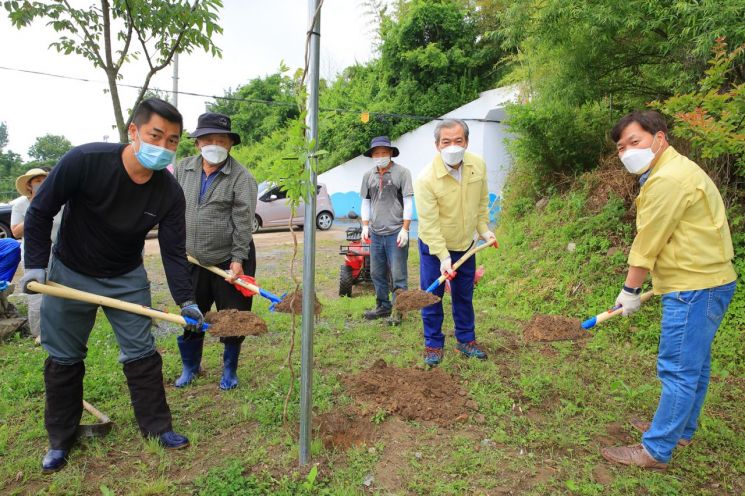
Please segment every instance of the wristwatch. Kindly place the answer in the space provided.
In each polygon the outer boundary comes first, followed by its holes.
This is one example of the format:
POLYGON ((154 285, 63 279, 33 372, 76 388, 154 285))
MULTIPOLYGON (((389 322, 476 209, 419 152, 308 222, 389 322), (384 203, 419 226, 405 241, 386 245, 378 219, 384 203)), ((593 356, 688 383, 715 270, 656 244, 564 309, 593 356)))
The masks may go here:
POLYGON ((634 288, 623 285, 623 290, 627 292, 632 294, 637 295, 641 294, 642 290, 642 288, 641 287, 637 288, 634 288))

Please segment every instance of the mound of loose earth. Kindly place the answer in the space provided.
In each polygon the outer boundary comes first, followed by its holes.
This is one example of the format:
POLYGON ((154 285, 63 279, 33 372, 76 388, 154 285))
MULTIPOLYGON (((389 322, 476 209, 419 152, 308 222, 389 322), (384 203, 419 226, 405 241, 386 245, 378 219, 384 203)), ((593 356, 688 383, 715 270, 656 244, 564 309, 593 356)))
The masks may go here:
POLYGON ((220 337, 237 336, 260 335, 267 332, 267 326, 264 320, 254 313, 247 311, 241 311, 233 309, 228 309, 215 312, 208 312, 204 319, 210 324, 209 331, 213 336, 220 337))
POLYGON ((415 310, 419 310, 440 301, 439 297, 431 293, 418 289, 397 291, 394 306, 395 310, 402 312, 406 312, 415 310))
POLYGON ((589 336, 588 332, 581 328, 580 320, 553 315, 535 315, 528 324, 524 327, 524 336, 526 341, 547 341, 574 340, 584 338, 589 336))
MULTIPOLYGON (((298 315, 302 313, 302 308, 303 294, 302 290, 300 290, 288 294, 276 305, 275 310, 282 313, 293 313, 298 315)), ((314 314, 318 316, 321 312, 322 306, 316 296, 314 306, 314 314)))
POLYGON ((422 370, 388 366, 384 360, 380 359, 369 369, 356 374, 343 377, 342 381, 350 395, 357 401, 375 409, 382 409, 388 413, 397 415, 407 420, 432 421, 441 425, 468 420, 469 410, 477 410, 478 406, 452 376, 440 369, 422 370))

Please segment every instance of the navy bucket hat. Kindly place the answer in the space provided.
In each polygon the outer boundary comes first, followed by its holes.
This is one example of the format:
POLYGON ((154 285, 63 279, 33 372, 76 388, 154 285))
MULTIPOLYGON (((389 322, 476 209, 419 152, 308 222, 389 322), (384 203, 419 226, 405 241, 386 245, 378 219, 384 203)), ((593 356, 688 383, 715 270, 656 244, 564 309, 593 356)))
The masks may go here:
POLYGON ((392 146, 391 141, 387 136, 379 136, 372 139, 369 149, 362 154, 367 157, 371 157, 374 148, 379 147, 386 147, 390 148, 392 153, 392 157, 396 157, 399 155, 399 151, 397 147, 392 146))
POLYGON ((232 144, 237 145, 241 143, 240 136, 236 133, 232 132, 231 127, 231 121, 229 117, 223 114, 208 112, 199 116, 197 127, 194 132, 189 135, 192 138, 197 138, 204 135, 211 134, 229 134, 235 143, 232 144))

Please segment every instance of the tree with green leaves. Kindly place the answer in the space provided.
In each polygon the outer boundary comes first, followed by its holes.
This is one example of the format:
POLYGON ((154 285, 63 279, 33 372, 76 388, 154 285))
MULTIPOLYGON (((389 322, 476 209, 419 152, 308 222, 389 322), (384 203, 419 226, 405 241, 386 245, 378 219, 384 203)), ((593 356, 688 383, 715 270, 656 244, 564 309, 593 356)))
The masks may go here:
POLYGON ((35 143, 28 149, 28 155, 40 164, 52 165, 58 161, 64 154, 72 148, 71 142, 61 135, 48 134, 36 138, 35 143))
POLYGON ((73 7, 68 0, 48 2, 21 0, 11 0, 2 2, 13 25, 20 29, 29 26, 36 20, 44 20, 48 26, 60 35, 59 40, 50 44, 59 52, 68 55, 73 53, 84 57, 105 73, 112 102, 115 120, 121 142, 128 142, 127 131, 131 118, 125 120, 117 82, 121 79, 124 64, 143 58, 148 66, 138 95, 130 108, 135 108, 144 97, 153 76, 168 66, 176 53, 190 53, 198 47, 215 56, 221 56, 221 51, 212 41, 213 34, 221 33, 222 29, 218 24, 218 9, 222 7, 222 0, 101 0, 96 4, 82 8, 73 7))

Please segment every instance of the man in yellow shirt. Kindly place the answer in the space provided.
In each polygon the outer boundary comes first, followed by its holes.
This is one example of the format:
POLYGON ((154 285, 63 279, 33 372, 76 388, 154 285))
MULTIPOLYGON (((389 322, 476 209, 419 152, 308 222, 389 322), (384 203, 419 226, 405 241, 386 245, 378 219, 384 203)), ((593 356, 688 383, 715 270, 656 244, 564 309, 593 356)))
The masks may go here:
MULTIPOLYGON (((476 232, 484 241, 495 237, 488 227, 488 188, 485 162, 479 157, 467 152, 469 130, 465 122, 458 120, 444 120, 438 124, 435 130, 435 144, 439 153, 421 172, 414 185, 414 192, 419 221, 420 285, 423 290, 441 275, 447 275, 450 280, 457 349, 465 356, 484 360, 487 356, 475 341, 475 322, 472 300, 474 287, 475 259, 471 258, 459 267, 456 275, 451 266, 473 245, 476 232)), ((444 318, 442 303, 439 302, 422 309, 425 343, 425 365, 436 366, 442 361, 445 335, 441 332, 444 318)), ((434 293, 442 298, 444 291, 444 285, 440 285, 434 293)))
POLYGON ((663 310, 658 358, 658 376, 662 384, 661 397, 652 423, 633 421, 632 426, 644 433, 640 445, 603 449, 602 456, 612 462, 654 469, 666 469, 675 447, 690 445, 706 395, 710 374, 710 354, 712 342, 735 291, 737 275, 732 264, 734 253, 724 205, 717 187, 699 166, 679 153, 668 143, 666 125, 662 115, 653 111, 640 111, 624 116, 611 131, 621 160, 628 171, 640 176, 641 189, 637 200, 637 234, 630 251, 628 276, 616 301, 626 317, 639 310, 641 287, 651 271, 654 293, 662 295, 663 310))

